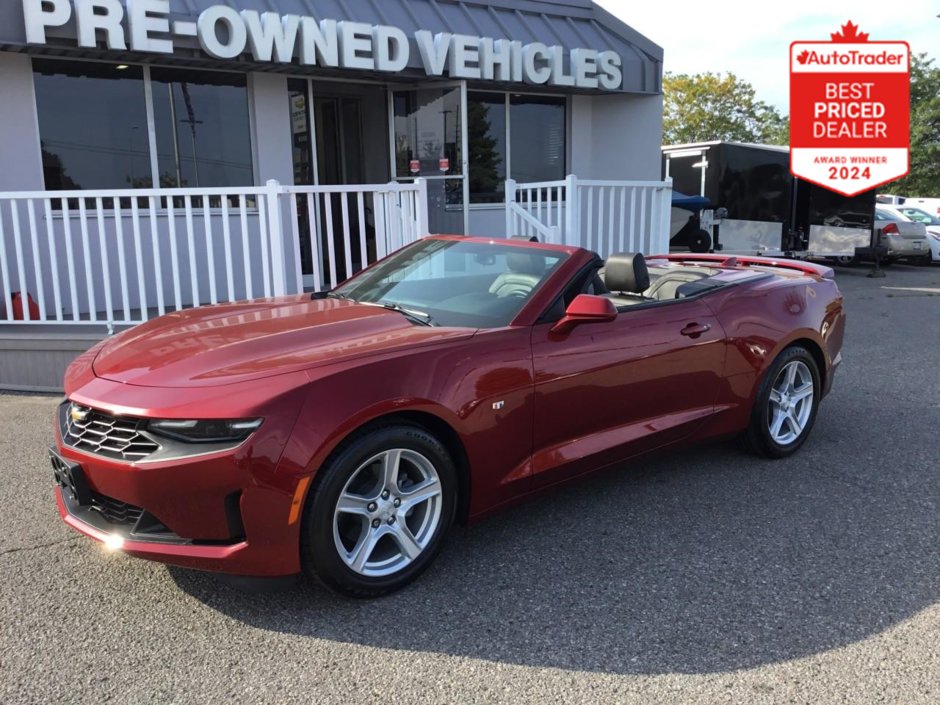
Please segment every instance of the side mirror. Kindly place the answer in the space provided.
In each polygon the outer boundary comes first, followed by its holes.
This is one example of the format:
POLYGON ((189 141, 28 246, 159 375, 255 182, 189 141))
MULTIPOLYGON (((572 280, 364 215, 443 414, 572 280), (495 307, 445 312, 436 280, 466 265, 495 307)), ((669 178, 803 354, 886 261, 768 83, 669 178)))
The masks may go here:
POLYGON ((618 312, 612 301, 606 297, 584 294, 580 294, 569 305, 563 318, 556 323, 550 330, 551 334, 566 335, 578 325, 589 323, 600 323, 613 321, 617 318, 618 312))

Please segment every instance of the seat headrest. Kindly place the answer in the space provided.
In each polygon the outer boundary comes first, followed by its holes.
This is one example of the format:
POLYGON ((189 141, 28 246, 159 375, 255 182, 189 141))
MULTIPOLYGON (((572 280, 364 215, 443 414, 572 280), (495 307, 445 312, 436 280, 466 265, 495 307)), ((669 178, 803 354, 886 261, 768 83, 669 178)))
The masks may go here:
POLYGON ((612 292, 641 293, 650 287, 649 275, 644 256, 640 253, 617 253, 608 257, 605 264, 605 274, 604 279, 606 287, 612 292))
POLYGON ((544 256, 540 254, 534 253, 511 252, 507 254, 507 266, 512 272, 521 274, 540 275, 544 273, 546 265, 544 256))

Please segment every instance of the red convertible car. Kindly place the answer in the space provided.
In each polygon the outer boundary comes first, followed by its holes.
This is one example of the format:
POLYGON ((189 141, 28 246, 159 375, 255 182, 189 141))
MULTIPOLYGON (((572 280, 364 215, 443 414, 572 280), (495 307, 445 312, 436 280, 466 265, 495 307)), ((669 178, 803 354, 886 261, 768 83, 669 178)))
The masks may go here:
POLYGON ((52 458, 59 512, 69 525, 117 550, 180 566, 261 577, 308 572, 336 591, 357 596, 378 595, 404 586, 429 565, 453 521, 473 520, 545 488, 654 450, 713 437, 743 435, 753 450, 769 458, 790 455, 806 441, 841 358, 844 324, 843 302, 830 269, 810 264, 716 255, 614 255, 603 261, 587 249, 516 241, 435 235, 405 247, 329 292, 209 306, 168 314, 108 339, 75 360, 65 376, 66 400, 59 409, 52 458))

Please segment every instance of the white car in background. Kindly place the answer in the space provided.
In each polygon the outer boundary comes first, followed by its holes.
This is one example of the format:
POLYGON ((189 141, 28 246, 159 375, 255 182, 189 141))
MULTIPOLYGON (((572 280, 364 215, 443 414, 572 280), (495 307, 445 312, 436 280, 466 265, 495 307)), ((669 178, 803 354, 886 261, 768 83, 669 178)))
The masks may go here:
POLYGON ((920 209, 936 217, 940 217, 940 198, 930 198, 906 197, 899 203, 891 204, 897 207, 901 206, 920 209))
POLYGON ((928 243, 931 253, 931 260, 935 263, 940 262, 940 216, 932 214, 921 208, 910 206, 906 204, 893 207, 898 212, 914 222, 923 223, 927 231, 928 243))
POLYGON ((904 259, 913 264, 930 264, 932 259, 925 225, 912 220, 899 211, 897 206, 877 204, 875 208, 875 242, 887 248, 883 263, 888 264, 904 259))

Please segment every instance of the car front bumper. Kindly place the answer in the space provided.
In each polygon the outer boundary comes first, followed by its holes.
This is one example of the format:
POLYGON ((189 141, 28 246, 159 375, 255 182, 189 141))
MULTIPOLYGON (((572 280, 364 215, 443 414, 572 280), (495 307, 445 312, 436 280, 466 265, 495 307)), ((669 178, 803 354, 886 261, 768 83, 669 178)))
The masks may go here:
POLYGON ((84 497, 75 496, 69 486, 54 475, 56 503, 60 515, 70 527, 112 548, 139 557, 189 568, 242 575, 271 576, 295 574, 300 571, 297 521, 290 523, 293 491, 288 487, 279 488, 259 486, 244 465, 232 455, 167 463, 145 469, 136 464, 126 464, 77 452, 59 441, 55 450, 57 457, 79 468, 88 494, 84 497))
MULTIPOLYGON (((298 504, 309 480, 304 480, 305 469, 289 461, 284 452, 299 408, 290 395, 275 398, 263 411, 253 407, 251 416, 266 417, 262 427, 239 446, 200 454, 195 444, 192 453, 168 458, 155 452, 154 459, 125 460, 74 447, 74 438, 64 441, 63 406, 58 411, 55 447, 50 450, 57 508, 64 521, 74 529, 113 548, 135 556, 189 568, 249 576, 279 576, 300 573, 298 504), (69 481, 68 468, 75 468, 77 483, 69 481)), ((95 399, 77 391, 80 404, 116 415, 144 417, 145 413, 130 413, 121 395, 134 394, 138 399, 151 392, 98 379, 94 383, 95 399)), ((157 409, 151 417, 166 417, 171 408, 157 409)), ((200 396, 199 390, 187 394, 187 403, 200 396)))

